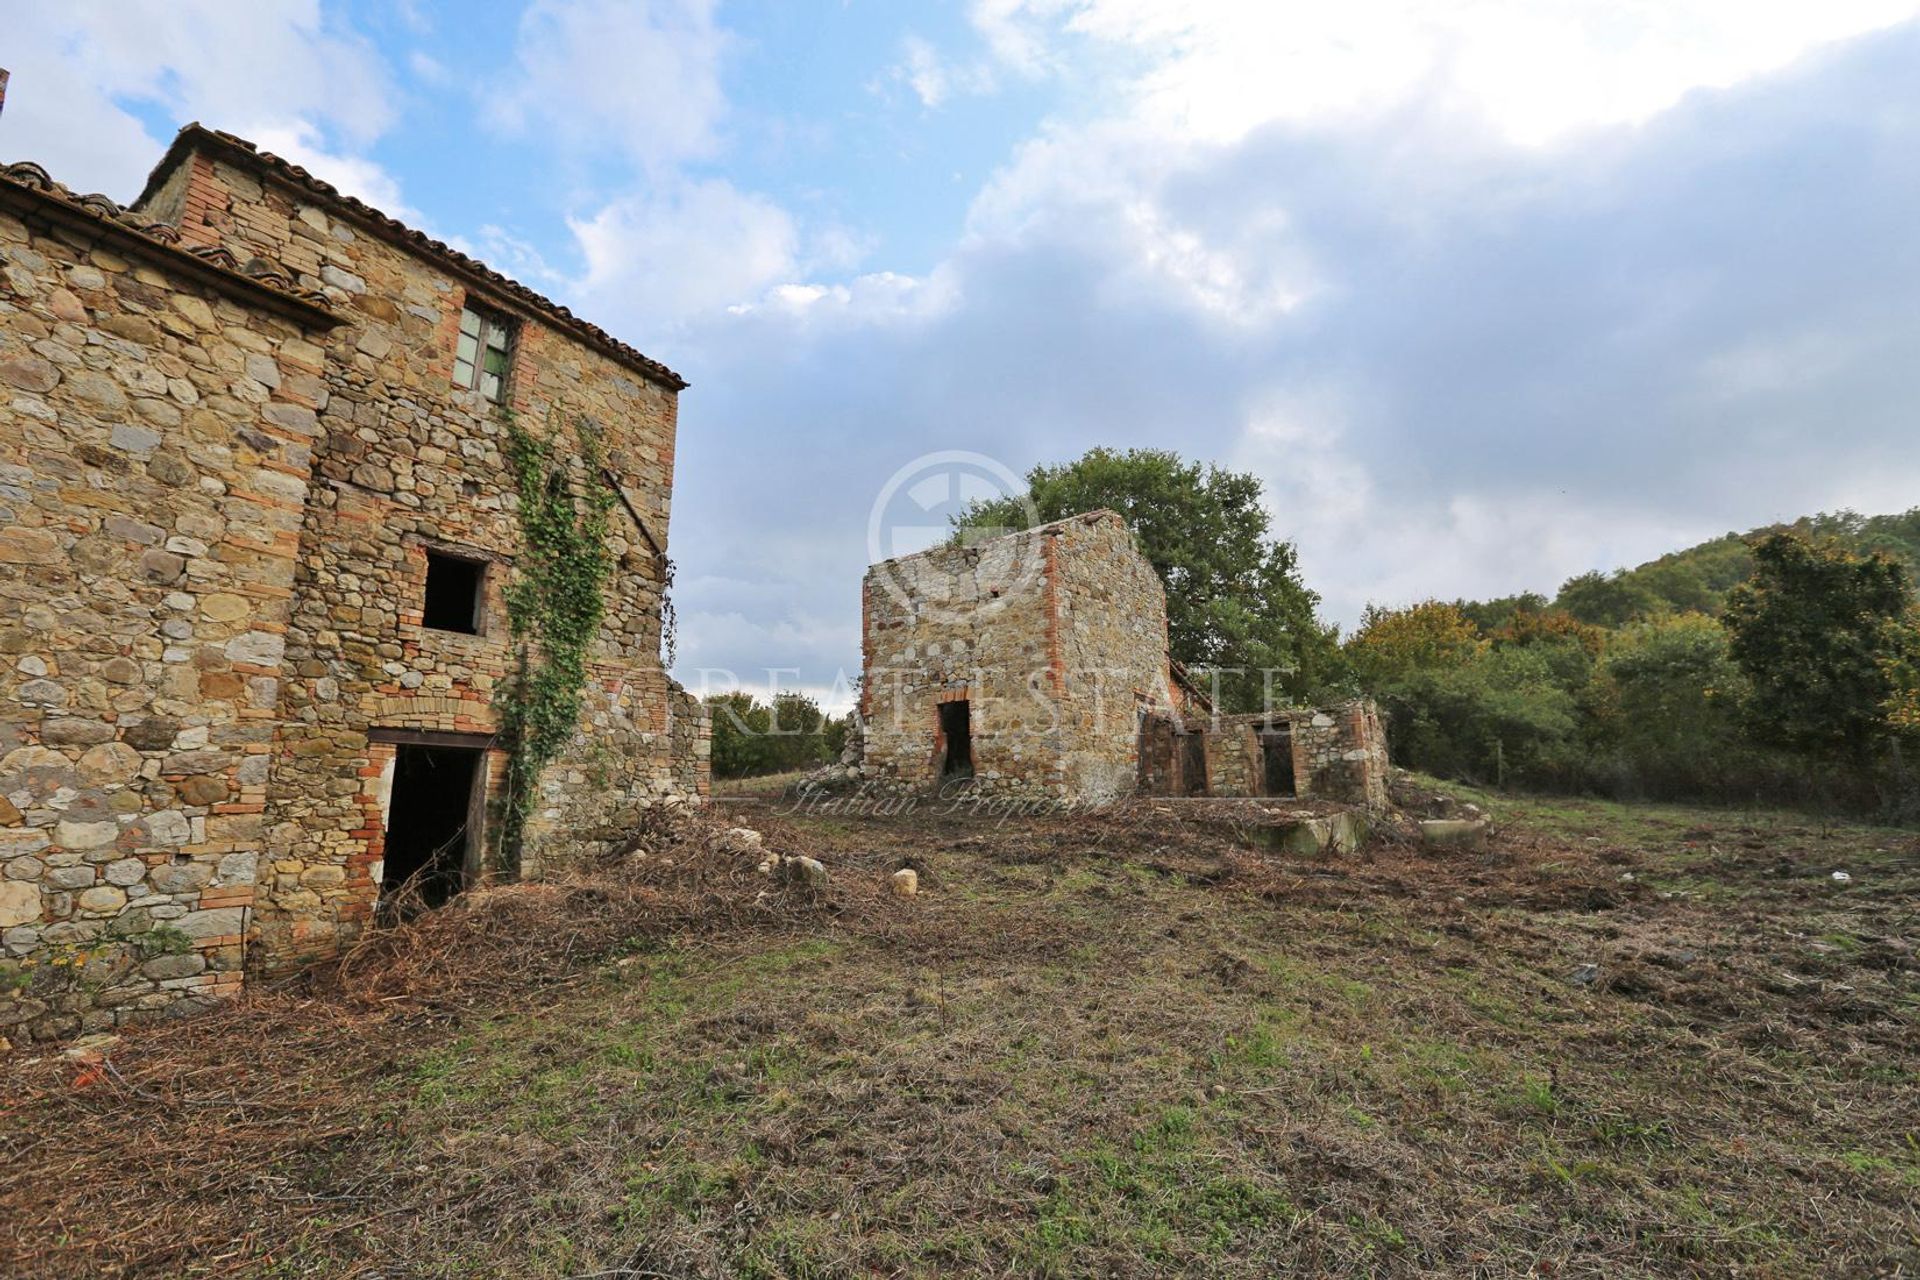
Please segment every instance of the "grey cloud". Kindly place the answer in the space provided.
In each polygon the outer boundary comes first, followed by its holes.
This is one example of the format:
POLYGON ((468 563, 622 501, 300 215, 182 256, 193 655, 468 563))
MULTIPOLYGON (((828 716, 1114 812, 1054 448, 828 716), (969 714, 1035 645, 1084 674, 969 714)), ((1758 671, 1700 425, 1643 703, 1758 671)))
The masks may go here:
POLYGON ((1009 231, 976 233, 947 263, 959 300, 931 319, 812 326, 758 312, 680 335, 675 359, 697 382, 685 401, 676 541, 688 566, 717 576, 683 594, 695 614, 719 604, 767 627, 687 634, 686 654, 717 665, 803 664, 817 681, 856 659, 866 506, 894 467, 933 448, 975 448, 1019 469, 1096 445, 1160 444, 1200 458, 1253 459, 1273 486, 1281 531, 1301 534, 1306 574, 1343 621, 1368 599, 1553 588, 1563 576, 1783 515, 1920 488, 1914 405, 1920 404, 1920 253, 1912 249, 1920 197, 1920 25, 1856 40, 1735 91, 1699 92, 1643 127, 1603 131, 1538 152, 1505 148, 1437 107, 1341 133, 1270 127, 1229 149, 1172 158, 1106 185, 1136 192, 1253 278, 1297 276, 1310 290, 1302 305, 1237 327, 1200 312, 1178 287, 1143 272, 1108 193, 1060 195, 1009 231), (1246 430, 1265 404, 1303 399, 1328 408, 1330 440, 1249 448, 1246 430), (774 630, 779 620, 837 618, 845 623, 774 630))

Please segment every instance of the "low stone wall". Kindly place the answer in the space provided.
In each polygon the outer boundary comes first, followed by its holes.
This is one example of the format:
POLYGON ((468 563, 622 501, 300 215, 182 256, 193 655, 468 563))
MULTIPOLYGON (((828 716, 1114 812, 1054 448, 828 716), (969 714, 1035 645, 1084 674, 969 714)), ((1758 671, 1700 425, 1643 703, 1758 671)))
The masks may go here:
POLYGON ((1383 808, 1388 802, 1389 761, 1383 725, 1376 704, 1369 699, 1359 699, 1293 719, 1297 776, 1305 780, 1309 794, 1383 808))
POLYGON ((1376 705, 1366 698, 1324 708, 1295 708, 1248 715, 1176 718, 1169 714, 1151 715, 1143 727, 1141 790, 1149 795, 1195 794, 1187 758, 1196 735, 1203 747, 1206 773, 1204 795, 1254 797, 1268 794, 1262 734, 1284 729, 1291 742, 1295 796, 1320 798, 1373 807, 1386 806, 1389 768, 1384 730, 1376 705))
POLYGON ((711 709, 675 682, 659 701, 664 719, 644 730, 612 714, 589 712, 573 751, 541 780, 543 808, 528 825, 529 855, 520 872, 528 878, 553 875, 567 868, 589 864, 624 847, 645 810, 657 806, 672 808, 701 802, 710 796, 711 709))
POLYGON ((1208 794, 1227 796, 1255 796, 1264 794, 1264 756, 1255 726, 1246 720, 1222 720, 1216 728, 1210 727, 1202 730, 1208 769, 1208 794))

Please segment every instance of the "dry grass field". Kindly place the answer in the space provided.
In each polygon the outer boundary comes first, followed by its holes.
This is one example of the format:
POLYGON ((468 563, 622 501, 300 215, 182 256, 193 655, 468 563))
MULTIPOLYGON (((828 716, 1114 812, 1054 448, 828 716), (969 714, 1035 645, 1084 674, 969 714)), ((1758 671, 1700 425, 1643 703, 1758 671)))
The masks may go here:
POLYGON ((1140 803, 1102 815, 1001 821, 955 813, 782 813, 778 802, 733 798, 714 823, 640 834, 651 855, 574 884, 489 890, 365 945, 340 969, 193 1020, 129 1035, 97 1064, 29 1051, 0 1062, 0 1275, 15 1276, 621 1277, 1910 1275, 1920 1270, 1919 842, 1913 833, 1820 823, 1792 814, 1482 798, 1501 819, 1489 851, 1430 854, 1391 834, 1356 854, 1307 859, 1274 850, 1254 806, 1140 803), (756 826, 775 850, 818 856, 833 875, 825 893, 776 886, 714 836, 729 821, 756 826), (919 897, 889 897, 888 871, 918 869, 919 897))

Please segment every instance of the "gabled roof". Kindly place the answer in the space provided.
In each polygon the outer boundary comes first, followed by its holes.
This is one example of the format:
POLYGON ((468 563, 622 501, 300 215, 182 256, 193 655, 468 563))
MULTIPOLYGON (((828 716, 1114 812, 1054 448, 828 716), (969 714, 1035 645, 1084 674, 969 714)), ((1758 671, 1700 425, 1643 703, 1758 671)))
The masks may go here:
POLYGON ((170 264, 231 294, 237 294, 310 327, 329 327, 338 323, 323 292, 300 288, 283 266, 257 256, 242 264, 225 247, 181 245, 177 227, 152 220, 99 194, 78 194, 53 179, 43 167, 28 160, 0 166, 0 204, 35 208, 43 216, 90 235, 96 235, 170 264))
POLYGON ((503 298, 519 303, 546 323, 594 350, 677 392, 689 385, 680 375, 545 296, 343 192, 299 166, 233 134, 207 128, 195 122, 181 128, 131 208, 142 209, 176 167, 195 150, 206 151, 278 181, 338 213, 375 236, 435 264, 503 298))

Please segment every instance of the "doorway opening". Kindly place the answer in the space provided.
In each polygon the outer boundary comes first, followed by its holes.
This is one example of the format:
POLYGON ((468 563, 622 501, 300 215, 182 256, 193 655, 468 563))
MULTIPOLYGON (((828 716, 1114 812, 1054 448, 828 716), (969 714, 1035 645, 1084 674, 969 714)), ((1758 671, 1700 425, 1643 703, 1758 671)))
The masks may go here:
POLYGON ((940 773, 942 780, 970 778, 973 774, 970 728, 970 704, 965 698, 938 704, 940 734, 945 744, 940 773))
POLYGON ((1203 730, 1189 730, 1180 742, 1181 760, 1180 771, 1182 794, 1189 796, 1206 795, 1208 790, 1206 762, 1205 736, 1203 730))
POLYGON ((420 910, 441 906, 464 888, 477 855, 485 788, 481 768, 483 749, 402 743, 398 744, 385 839, 384 861, 379 900, 383 914, 403 918, 420 910))
POLYGON ((1264 795, 1291 798, 1297 795, 1292 736, 1290 728, 1264 731, 1260 736, 1263 759, 1264 795))

